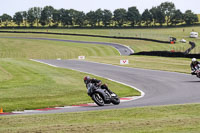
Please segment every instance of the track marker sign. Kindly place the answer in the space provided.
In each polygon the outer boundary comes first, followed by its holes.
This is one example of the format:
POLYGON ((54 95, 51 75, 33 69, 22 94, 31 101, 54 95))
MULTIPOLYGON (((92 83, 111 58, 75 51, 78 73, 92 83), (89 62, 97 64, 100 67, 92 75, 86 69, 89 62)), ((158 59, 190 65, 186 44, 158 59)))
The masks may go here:
POLYGON ((120 64, 123 65, 125 64, 129 64, 129 60, 120 60, 120 64))
POLYGON ((81 60, 85 60, 85 56, 78 56, 78 59, 81 60))

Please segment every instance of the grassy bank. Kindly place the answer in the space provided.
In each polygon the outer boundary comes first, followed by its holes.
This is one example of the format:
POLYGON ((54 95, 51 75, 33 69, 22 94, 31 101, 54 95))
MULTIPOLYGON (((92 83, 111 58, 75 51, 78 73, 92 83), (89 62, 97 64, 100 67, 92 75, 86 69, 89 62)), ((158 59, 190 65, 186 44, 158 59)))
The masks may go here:
POLYGON ((63 42, 52 41, 42 40, 21 39, 9 38, 1 38, 0 41, 0 58, 26 58, 31 59, 29 58, 42 59, 53 59, 60 58, 65 59, 76 58, 81 55, 90 56, 108 56, 119 55, 119 52, 115 49, 113 47, 101 45, 81 44, 77 43, 63 42))
POLYGON ((195 31, 199 32, 200 30, 200 26, 193 26, 189 27, 185 27, 169 28, 171 27, 165 28, 152 28, 134 29, 3 29, 1 30, 18 31, 23 31, 42 32, 46 32, 65 33, 69 33, 82 34, 103 35, 112 36, 131 37, 135 37, 148 38, 162 40, 167 40, 168 42, 169 37, 172 36, 179 38, 188 38, 190 33, 190 32, 195 31))
POLYGON ((168 106, 152 107, 134 108, 130 109, 110 110, 89 112, 75 113, 54 114, 44 115, 17 116, 7 116, 1 117, 0 122, 0 132, 46 132, 50 133, 57 132, 66 132, 75 133, 79 132, 86 133, 96 132, 122 133, 144 133, 148 132, 155 133, 170 133, 174 132, 178 133, 189 132, 195 133, 200 132, 200 111, 199 113, 200 106, 198 103, 193 105, 186 105, 168 106))
MULTIPOLYGON (((64 39, 68 40, 72 40, 89 41, 106 42, 117 43, 129 46, 136 52, 147 51, 170 51, 172 50, 179 51, 183 52, 189 48, 190 46, 188 43, 184 44, 180 43, 176 43, 176 45, 167 44, 151 42, 147 41, 133 40, 115 39, 107 38, 87 37, 72 36, 56 35, 35 34, 16 34, 0 33, 1 37, 7 37, 11 36, 16 37, 35 37, 42 38, 40 37, 47 38, 64 39)), ((193 49, 193 53, 197 53, 200 52, 200 48, 199 50, 198 47, 194 50, 193 49)), ((22 39, 13 39, 19 41, 22 39)), ((198 42, 197 45, 197 46, 200 45, 198 42)))
POLYGON ((148 56, 144 56, 134 55, 132 56, 116 56, 104 58, 98 57, 88 57, 87 60, 90 61, 105 63, 110 64, 116 65, 120 65, 120 60, 129 60, 129 64, 127 65, 121 65, 121 66, 137 68, 151 69, 156 70, 160 70, 177 72, 186 73, 190 73, 190 67, 191 59, 181 58, 170 58, 164 57, 148 56))
MULTIPOLYGON (((86 74, 66 69, 59 68, 55 68, 28 60, 20 59, 11 59, 5 58, 7 59, 0 59, 0 68, 1 72, 0 81, 0 107, 3 107, 5 112, 8 112, 16 110, 32 109, 50 107, 70 105, 85 103, 92 102, 90 98, 87 94, 84 82, 83 83, 83 78, 86 74)), ((117 93, 121 97, 126 96, 137 95, 141 94, 132 88, 113 82, 100 78, 96 77, 109 85, 110 89, 117 93)))

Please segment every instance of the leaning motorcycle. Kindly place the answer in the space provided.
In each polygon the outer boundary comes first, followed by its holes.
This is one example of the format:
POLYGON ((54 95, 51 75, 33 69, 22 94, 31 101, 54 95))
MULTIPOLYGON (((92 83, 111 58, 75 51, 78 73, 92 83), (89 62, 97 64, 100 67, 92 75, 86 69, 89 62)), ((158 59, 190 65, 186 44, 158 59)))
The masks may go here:
POLYGON ((195 67, 196 69, 195 73, 198 78, 200 78, 200 65, 198 65, 195 67))
POLYGON ((87 86, 88 90, 88 94, 96 104, 100 106, 104 106, 106 104, 111 104, 111 103, 115 105, 118 105, 120 103, 120 99, 118 97, 115 93, 110 94, 106 89, 102 89, 99 87, 98 87, 91 83, 90 82, 87 86))

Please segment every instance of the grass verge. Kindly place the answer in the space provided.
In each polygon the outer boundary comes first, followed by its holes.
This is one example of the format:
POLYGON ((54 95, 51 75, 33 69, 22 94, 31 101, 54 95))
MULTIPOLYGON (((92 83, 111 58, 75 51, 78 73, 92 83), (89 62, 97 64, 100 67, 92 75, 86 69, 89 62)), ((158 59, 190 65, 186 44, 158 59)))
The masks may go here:
POLYGON ((140 68, 158 70, 168 71, 186 73, 190 73, 190 67, 191 59, 185 58, 171 58, 163 57, 149 56, 133 55, 131 56, 116 56, 104 58, 100 57, 88 57, 87 59, 88 61, 92 61, 97 62, 110 64, 123 66, 127 67, 140 68), (120 65, 120 60, 129 60, 129 64, 127 65, 120 65))
POLYGON ((110 46, 99 45, 83 44, 78 43, 62 42, 55 41, 39 40, 25 39, 5 38, 1 38, 0 41, 0 58, 24 58, 31 59, 29 58, 42 59, 53 59, 60 58, 64 59, 77 58, 81 55, 90 56, 110 56, 119 55, 119 52, 114 48, 110 46))
POLYGON ((93 132, 122 133, 144 133, 148 132, 153 133, 174 133, 172 132, 181 133, 191 132, 194 133, 200 132, 200 114, 199 110, 200 108, 200 104, 194 104, 192 105, 183 105, 169 106, 151 107, 133 108, 129 109, 111 110, 98 111, 75 113, 51 114, 45 115, 13 116, 5 116, 0 118, 0 132, 46 132, 50 133, 57 132, 68 132, 73 133, 78 132, 89 133, 93 132))

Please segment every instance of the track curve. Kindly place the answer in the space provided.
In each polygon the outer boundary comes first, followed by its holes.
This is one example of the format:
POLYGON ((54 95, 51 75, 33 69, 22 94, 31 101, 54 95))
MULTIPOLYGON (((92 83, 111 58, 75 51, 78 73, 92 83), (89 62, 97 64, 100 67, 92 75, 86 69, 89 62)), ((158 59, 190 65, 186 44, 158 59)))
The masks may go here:
POLYGON ((118 50, 120 54, 121 55, 125 55, 125 56, 133 54, 134 52, 130 47, 123 45, 115 43, 101 42, 84 41, 82 41, 68 40, 60 39, 44 38, 27 37, 0 37, 1 38, 9 38, 24 39, 28 39, 37 40, 41 40, 56 41, 66 42, 77 43, 89 44, 93 44, 106 45, 111 46, 118 50))
POLYGON ((143 98, 133 101, 121 103, 120 105, 116 106, 93 107, 87 107, 67 108, 56 110, 41 112, 28 112, 24 114, 34 114, 53 113, 74 112, 87 111, 96 110, 115 109, 124 108, 141 107, 146 106, 169 105, 175 104, 198 103, 200 102, 200 87, 199 89, 200 80, 194 76, 174 72, 170 72, 151 70, 123 67, 105 64, 91 62, 75 60, 37 60, 37 61, 52 65, 63 68, 71 69, 79 71, 82 71, 98 75, 131 85, 136 87, 142 90, 146 94, 143 98))

